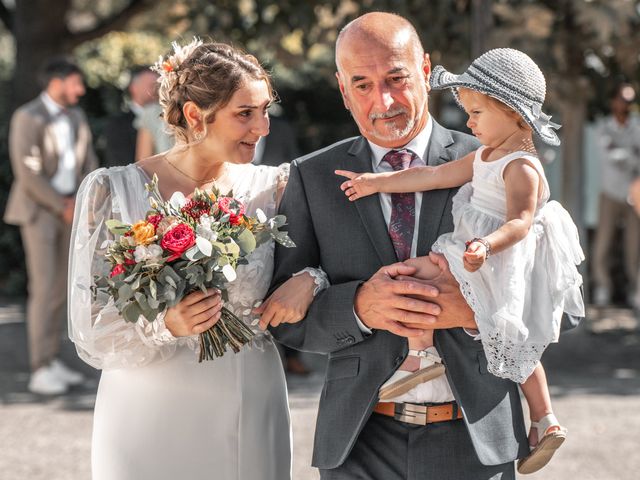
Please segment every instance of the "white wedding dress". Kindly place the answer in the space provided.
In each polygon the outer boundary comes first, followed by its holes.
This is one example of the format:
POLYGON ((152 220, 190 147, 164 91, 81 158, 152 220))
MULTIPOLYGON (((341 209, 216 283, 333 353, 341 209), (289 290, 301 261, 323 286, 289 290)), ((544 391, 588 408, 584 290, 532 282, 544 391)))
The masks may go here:
MULTIPOLYGON (((112 237, 103 223, 113 217, 129 224, 144 218, 149 205, 144 187, 149 178, 137 165, 97 170, 88 176, 79 189, 71 246, 69 291, 70 335, 82 359, 102 372, 95 407, 92 452, 93 480, 285 480, 291 477, 291 447, 289 417, 285 379, 279 355, 269 335, 259 332, 252 345, 246 346, 237 354, 230 352, 213 361, 197 362, 196 337, 176 339, 164 326, 163 315, 151 322, 142 319, 136 324, 126 323, 109 300, 92 300, 90 288, 95 274, 104 274, 104 242, 112 237)), ((229 300, 225 305, 250 324, 249 311, 256 301, 264 297, 273 274, 273 242, 260 246, 250 257, 250 263, 238 268, 236 281, 229 287, 229 300)), ((234 195, 245 202, 250 216, 260 207, 269 217, 276 213, 276 185, 284 180, 285 168, 245 165, 229 165, 234 195)))

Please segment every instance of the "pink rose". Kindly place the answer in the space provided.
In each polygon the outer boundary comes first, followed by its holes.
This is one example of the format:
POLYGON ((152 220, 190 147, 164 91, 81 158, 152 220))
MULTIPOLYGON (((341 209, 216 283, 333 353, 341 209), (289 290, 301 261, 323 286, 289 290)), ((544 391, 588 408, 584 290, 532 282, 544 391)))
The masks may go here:
POLYGON ((221 197, 218 201, 218 206, 224 214, 230 214, 229 223, 232 225, 238 225, 240 224, 245 213, 245 206, 241 202, 234 198, 230 197, 221 197))
POLYGON ((110 274, 110 277, 112 277, 125 273, 125 267, 121 264, 117 264, 112 270, 110 274))
POLYGON ((164 234, 161 241, 161 246, 164 250, 173 253, 167 261, 172 261, 178 258, 195 243, 195 234, 192 228, 186 224, 182 223, 177 225, 164 234))

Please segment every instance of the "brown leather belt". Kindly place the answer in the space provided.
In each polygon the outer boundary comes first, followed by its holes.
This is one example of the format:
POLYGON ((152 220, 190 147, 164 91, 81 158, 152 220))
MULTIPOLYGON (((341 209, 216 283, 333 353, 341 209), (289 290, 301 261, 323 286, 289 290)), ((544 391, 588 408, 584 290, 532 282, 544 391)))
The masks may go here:
POLYGON ((417 425, 425 425, 432 423, 462 419, 462 413, 455 402, 431 405, 419 405, 406 403, 380 402, 375 405, 373 412, 392 417, 396 420, 417 425))

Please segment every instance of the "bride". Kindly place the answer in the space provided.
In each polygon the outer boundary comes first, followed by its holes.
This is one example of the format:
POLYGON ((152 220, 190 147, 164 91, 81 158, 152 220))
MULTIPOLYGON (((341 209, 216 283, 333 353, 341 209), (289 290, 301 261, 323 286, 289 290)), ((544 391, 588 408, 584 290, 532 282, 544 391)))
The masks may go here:
MULTIPOLYGON (((166 200, 177 190, 187 195, 197 188, 208 188, 215 182, 222 193, 230 190, 245 203, 248 215, 255 215, 257 207, 273 217, 286 179, 286 169, 251 165, 257 141, 269 131, 267 108, 274 97, 268 75, 255 58, 224 44, 195 41, 185 47, 174 45, 175 53, 158 64, 160 75, 160 99, 165 120, 173 130, 178 144, 172 150, 128 166, 97 170, 88 176, 80 187, 72 236, 69 284, 70 334, 83 361, 103 370, 95 404, 92 451, 93 480, 164 479, 283 480, 291 477, 290 427, 285 380, 278 354, 269 334, 258 330, 253 343, 236 354, 230 352, 212 362, 197 363, 197 335, 212 326, 219 319, 222 302, 218 291, 191 294, 149 323, 143 317, 135 324, 125 322, 111 301, 93 299, 90 289, 94 275, 104 274, 106 241, 113 238, 104 222, 113 217, 130 224, 144 217, 149 205, 144 186, 156 173, 161 193, 166 200)), ((224 305, 250 324, 252 306, 266 295, 273 271, 273 242, 260 246, 237 271, 237 279, 228 287, 229 299, 224 305)), ((291 278, 283 287, 293 308, 270 306, 282 321, 293 322, 303 317, 300 305, 309 306, 316 286, 314 277, 306 273, 291 278)))

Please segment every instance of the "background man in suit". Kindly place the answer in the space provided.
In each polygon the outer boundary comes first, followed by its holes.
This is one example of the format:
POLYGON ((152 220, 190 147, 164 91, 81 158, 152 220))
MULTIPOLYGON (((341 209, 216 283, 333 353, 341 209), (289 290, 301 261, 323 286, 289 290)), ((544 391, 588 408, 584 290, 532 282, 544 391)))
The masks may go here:
POLYGON ((138 67, 131 70, 131 78, 127 89, 129 97, 126 110, 110 117, 105 128, 105 167, 128 165, 136 160, 136 145, 139 126, 138 122, 146 106, 152 103, 157 103, 157 81, 158 75, 147 67, 138 67))
POLYGON ((92 146, 92 137, 86 117, 79 108, 74 108, 85 91, 82 73, 74 63, 64 58, 54 58, 44 67, 41 78, 44 91, 35 99, 17 109, 10 122, 9 145, 14 178, 3 221, 20 227, 26 259, 28 278, 27 328, 31 371, 29 390, 41 394, 59 394, 65 392, 68 386, 82 382, 82 375, 69 369, 56 357, 66 317, 66 294, 69 241, 74 209, 74 195, 83 177, 98 166, 92 146))
POLYGON ((480 145, 468 135, 443 128, 430 117, 427 106, 431 63, 410 23, 397 15, 376 12, 361 16, 345 27, 338 37, 336 48, 337 77, 344 102, 357 124, 362 136, 345 140, 294 161, 280 211, 288 217, 289 233, 297 248, 277 248, 273 288, 304 268, 322 266, 332 286, 317 295, 304 319, 291 325, 271 325, 275 337, 291 347, 330 355, 316 426, 313 465, 320 469, 321 479, 515 479, 514 460, 529 453, 517 384, 488 374, 482 345, 474 340, 475 321, 443 259, 434 257, 442 273, 428 283, 408 276, 417 272, 397 262, 407 250, 421 262, 431 261, 426 255, 439 235, 453 229, 451 210, 454 189, 419 192, 405 197, 381 194, 349 202, 339 187, 343 180, 334 174, 335 169, 378 172, 424 164, 436 165, 462 157, 480 145), (435 328, 434 344, 446 368, 446 375, 421 385, 413 403, 378 403, 378 390, 408 356, 407 338, 426 328, 435 328), (400 149, 411 163, 395 164, 400 149), (392 242, 388 230, 403 234, 392 242))

